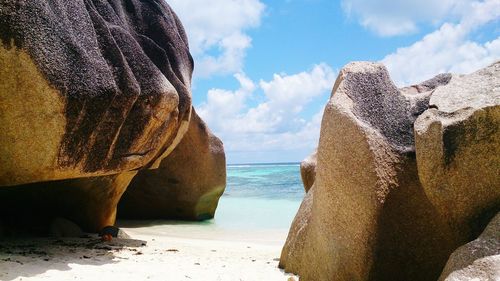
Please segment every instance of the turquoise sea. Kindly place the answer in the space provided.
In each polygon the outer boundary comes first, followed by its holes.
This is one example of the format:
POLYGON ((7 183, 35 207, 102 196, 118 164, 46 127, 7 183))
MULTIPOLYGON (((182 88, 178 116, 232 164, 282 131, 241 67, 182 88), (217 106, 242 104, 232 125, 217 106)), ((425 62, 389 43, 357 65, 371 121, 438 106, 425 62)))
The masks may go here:
POLYGON ((284 199, 294 201, 303 199, 304 191, 300 177, 300 163, 280 163, 278 164, 257 164, 227 165, 227 187, 223 197, 252 198, 258 198, 272 200, 280 200, 284 199))
POLYGON ((300 177, 300 164, 296 163, 281 163, 279 164, 259 164, 237 165, 228 165, 227 170, 227 185, 226 190, 220 201, 215 218, 213 222, 220 227, 231 228, 254 228, 277 229, 285 228, 288 229, 304 196, 304 189, 300 177))
POLYGON ((219 240, 230 240, 254 242, 268 244, 283 245, 291 224, 305 194, 300 177, 300 165, 296 163, 284 163, 282 164, 262 164, 228 165, 227 170, 227 185, 225 193, 221 198, 214 219, 201 222, 169 221, 153 221, 145 222, 121 221, 119 226, 136 228, 135 232, 142 232, 157 235, 164 235, 185 238, 219 240))

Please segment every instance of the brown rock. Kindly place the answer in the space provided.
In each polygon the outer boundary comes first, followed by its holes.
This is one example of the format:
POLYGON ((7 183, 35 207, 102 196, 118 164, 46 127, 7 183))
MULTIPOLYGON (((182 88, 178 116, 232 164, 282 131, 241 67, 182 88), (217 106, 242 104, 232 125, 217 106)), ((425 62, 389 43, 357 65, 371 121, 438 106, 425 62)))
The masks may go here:
POLYGON ((500 280, 500 212, 490 223, 481 235, 475 240, 457 249, 451 256, 439 280, 450 281, 466 281, 470 280, 485 281, 491 281, 500 280))
POLYGON ((315 180, 316 173, 317 155, 317 151, 315 151, 315 152, 302 161, 300 167, 301 172, 301 176, 305 191, 308 192, 313 185, 315 180))
POLYGON ((114 224, 118 201, 138 168, 153 168, 176 147, 187 130, 191 113, 191 79, 193 64, 184 30, 178 18, 165 1, 140 1, 136 0, 118 1, 69 1, 39 0, 27 1, 3 0, 0 7, 0 216, 21 227, 30 226, 45 234, 52 219, 63 216, 90 232, 96 232, 105 226, 114 224))
POLYGON ((301 280, 436 280, 449 254, 455 245, 448 243, 450 231, 448 226, 435 210, 427 198, 419 181, 414 153, 413 123, 416 117, 427 108, 425 101, 429 93, 401 93, 393 84, 385 68, 381 64, 367 63, 351 63, 342 70, 335 84, 333 93, 324 113, 318 150, 314 196, 311 208, 301 208, 293 225, 282 254, 281 267, 301 276, 301 280), (418 95, 410 99, 405 95, 418 95))
POLYGON ((296 216, 294 219, 282 252, 279 263, 279 268, 285 268, 289 272, 300 272, 304 256, 309 253, 305 248, 311 218, 311 214, 314 195, 314 186, 312 186, 305 196, 304 200, 303 200, 296 216))
POLYGON ((177 145, 187 128, 191 107, 190 88, 193 63, 188 48, 186 35, 177 17, 165 2, 129 0, 125 2, 36 0, 27 1, 3 0, 0 11, 0 145, 0 186, 12 186, 37 182, 109 175, 153 165, 177 145))
POLYGON ((119 207, 119 215, 124 218, 147 219, 157 218, 168 219, 176 218, 194 220, 200 220, 213 218, 219 199, 226 187, 226 169, 225 156, 222 142, 210 132, 206 125, 193 110, 193 112, 188 131, 180 143, 170 155, 162 161, 159 170, 145 170, 139 172, 124 195, 119 207))
POLYGON ((420 180, 428 197, 442 217, 446 218, 453 230, 457 245, 461 245, 476 238, 481 232, 489 221, 500 209, 500 61, 491 66, 469 75, 453 77, 448 85, 436 89, 430 100, 431 108, 422 114, 415 122, 417 162, 420 180))

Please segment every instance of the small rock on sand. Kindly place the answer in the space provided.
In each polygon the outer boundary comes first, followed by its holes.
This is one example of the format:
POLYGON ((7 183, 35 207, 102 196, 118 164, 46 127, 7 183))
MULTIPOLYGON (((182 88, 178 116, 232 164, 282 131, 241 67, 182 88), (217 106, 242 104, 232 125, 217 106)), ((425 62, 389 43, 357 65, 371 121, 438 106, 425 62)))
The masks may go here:
POLYGON ((83 231, 82 230, 78 225, 71 221, 64 218, 57 218, 52 221, 50 225, 49 232, 50 236, 57 237, 79 237, 83 235, 83 231))
POLYGON ((106 235, 110 235, 115 238, 126 239, 130 239, 131 237, 122 230, 120 228, 113 226, 106 226, 100 231, 99 235, 102 236, 106 235))

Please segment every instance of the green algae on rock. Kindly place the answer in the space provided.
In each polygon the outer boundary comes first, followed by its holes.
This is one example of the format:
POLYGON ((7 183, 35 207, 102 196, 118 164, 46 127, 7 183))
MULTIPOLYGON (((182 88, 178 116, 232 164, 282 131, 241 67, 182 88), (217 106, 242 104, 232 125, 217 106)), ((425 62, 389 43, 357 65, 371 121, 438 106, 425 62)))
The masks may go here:
POLYGON ((159 168, 155 170, 143 170, 135 177, 124 195, 119 207, 119 216, 123 218, 146 219, 178 219, 201 220, 209 219, 214 217, 218 202, 226 186, 226 161, 222 142, 215 136, 211 132, 194 110, 193 111, 189 129, 179 144, 168 157, 162 160, 159 168))

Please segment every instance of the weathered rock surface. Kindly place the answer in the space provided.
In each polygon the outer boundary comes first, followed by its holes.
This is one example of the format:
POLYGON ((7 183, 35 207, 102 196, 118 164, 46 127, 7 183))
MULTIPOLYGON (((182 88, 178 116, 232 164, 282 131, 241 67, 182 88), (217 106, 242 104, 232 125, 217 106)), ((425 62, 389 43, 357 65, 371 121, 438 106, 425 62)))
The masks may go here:
POLYGON ((193 112, 189 128, 181 142, 167 158, 163 159, 158 170, 142 170, 133 180, 123 197, 119 207, 119 216, 124 218, 145 219, 157 218, 168 219, 179 219, 200 220, 213 218, 220 197, 224 191, 226 184, 226 164, 223 144, 217 137, 213 135, 205 124, 193 109, 193 112))
MULTIPOLYGON (((475 149, 475 158, 485 172, 483 181, 489 181, 490 195, 468 195, 460 190, 457 194, 429 186, 426 179, 422 180, 421 166, 441 160, 440 154, 435 154, 435 160, 424 160, 419 154, 420 140, 418 135, 416 147, 414 131, 415 120, 435 111, 434 95, 455 84, 455 80, 465 78, 442 75, 416 86, 398 89, 394 86, 385 68, 381 64, 367 63, 351 63, 342 70, 335 84, 332 96, 324 112, 317 156, 316 177, 314 184, 314 198, 306 198, 294 221, 282 254, 280 266, 286 270, 299 274, 303 280, 436 280, 452 251, 465 242, 462 223, 471 223, 491 218, 491 210, 499 206, 497 193, 500 189, 500 182, 491 180, 490 173, 498 174, 499 138, 472 138, 484 149, 475 149), (455 211, 455 203, 452 199, 440 205, 428 194, 429 187, 443 198, 449 196, 456 200, 463 200, 470 203, 474 220, 462 221, 455 225, 447 216, 455 211), (477 200, 476 196, 483 197, 485 201, 477 200)), ((483 72, 488 78, 474 78, 491 86, 484 86, 481 96, 498 106, 495 90, 500 75, 492 73, 498 65, 493 65, 483 72)), ((437 170, 438 180, 445 171, 456 173, 448 176, 464 181, 454 187, 469 183, 467 191, 473 193, 474 186, 472 178, 459 165, 447 168, 461 170, 437 170)), ((490 135, 498 136, 500 115, 491 114, 475 123, 490 135)), ((436 149, 456 146, 438 141, 421 140, 426 145, 436 149)), ((451 94, 461 91, 456 87, 447 93, 445 99, 457 99, 451 94)), ((432 179, 432 173, 430 168, 428 179, 432 179)), ((465 133, 458 132, 453 139, 465 133)), ((466 148, 456 152, 461 154, 466 148)), ((472 161, 465 158, 460 161, 472 161)))
POLYGON ((138 169, 156 168, 164 157, 171 153, 187 131, 191 114, 191 79, 193 64, 184 30, 178 18, 165 1, 114 0, 110 1, 89 0, 81 1, 38 0, 28 1, 0 0, 0 216, 5 218, 6 224, 34 228, 42 234, 50 232, 49 225, 54 218, 62 216, 74 222, 87 232, 95 232, 115 222, 117 204, 138 169))
POLYGON ((193 64, 188 47, 187 38, 178 18, 164 1, 140 1, 136 0, 114 1, 73 1, 43 0, 24 1, 0 0, 0 133, 0 187, 73 178, 103 176, 154 165, 173 149, 187 128, 191 105, 190 87, 193 64))
POLYGON ((500 280, 500 212, 490 223, 481 235, 475 240, 457 249, 451 256, 439 280, 450 281, 466 281, 470 280, 485 281, 493 281, 500 280))
POLYGON ((316 151, 302 161, 300 166, 301 176, 305 191, 308 192, 313 185, 315 180, 316 173, 317 157, 317 151, 316 151))
POLYGON ((435 89, 430 100, 431 108, 422 114, 415 122, 417 162, 420 180, 430 201, 442 217, 446 217, 456 236, 457 242, 461 245, 476 238, 481 232, 489 221, 500 209, 500 61, 498 63, 469 75, 461 76, 454 76, 448 85, 435 89))

